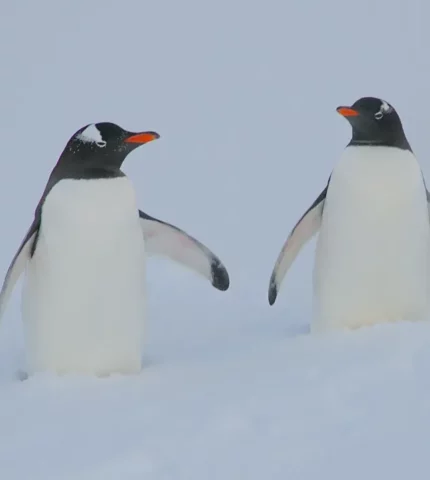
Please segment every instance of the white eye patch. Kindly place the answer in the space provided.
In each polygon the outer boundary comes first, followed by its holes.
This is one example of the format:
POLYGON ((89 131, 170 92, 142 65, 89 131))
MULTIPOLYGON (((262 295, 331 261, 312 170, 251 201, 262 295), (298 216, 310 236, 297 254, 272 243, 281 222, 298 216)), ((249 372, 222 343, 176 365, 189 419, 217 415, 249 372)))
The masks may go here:
POLYGON ((94 143, 101 148, 105 147, 106 145, 106 141, 104 141, 99 130, 98 129, 95 124, 91 124, 83 131, 79 134, 77 136, 81 141, 89 143, 94 143))
POLYGON ((387 101, 381 100, 381 106, 379 111, 375 113, 375 118, 378 120, 382 119, 384 115, 389 113, 392 111, 392 107, 386 102, 387 101))
POLYGON ((389 113, 392 109, 387 102, 383 101, 382 102, 381 107, 381 111, 384 113, 389 113))

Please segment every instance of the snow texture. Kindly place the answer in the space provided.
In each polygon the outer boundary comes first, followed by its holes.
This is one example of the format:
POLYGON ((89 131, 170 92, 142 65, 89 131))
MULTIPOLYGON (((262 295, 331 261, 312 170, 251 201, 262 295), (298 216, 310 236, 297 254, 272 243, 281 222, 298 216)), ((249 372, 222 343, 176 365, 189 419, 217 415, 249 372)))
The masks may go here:
POLYGON ((29 224, 49 174, 71 134, 90 122, 112 121, 131 131, 158 131, 162 138, 134 151, 123 166, 136 188, 140 209, 181 228, 204 243, 221 258, 229 270, 232 285, 227 292, 218 292, 199 276, 162 259, 151 258, 148 263, 148 322, 142 374, 104 378, 39 374, 24 381, 17 378, 24 356, 20 306, 21 280, 13 294, 0 328, 0 478, 7 480, 285 480, 425 479, 430 466, 430 323, 402 323, 318 336, 309 335, 312 266, 315 241, 310 242, 289 270, 274 307, 268 307, 267 291, 273 264, 291 228, 324 187, 333 166, 350 138, 350 126, 334 109, 368 95, 384 98, 397 109, 428 183, 430 179, 428 129, 430 71, 428 57, 430 4, 421 0, 406 2, 363 0, 359 4, 342 0, 299 2, 241 0, 138 2, 28 0, 4 3, 0 20, 2 75, 0 130, 2 169, 0 200, 2 224, 0 271, 5 272, 29 224), (88 45, 97 45, 97 55, 86 54, 88 45))

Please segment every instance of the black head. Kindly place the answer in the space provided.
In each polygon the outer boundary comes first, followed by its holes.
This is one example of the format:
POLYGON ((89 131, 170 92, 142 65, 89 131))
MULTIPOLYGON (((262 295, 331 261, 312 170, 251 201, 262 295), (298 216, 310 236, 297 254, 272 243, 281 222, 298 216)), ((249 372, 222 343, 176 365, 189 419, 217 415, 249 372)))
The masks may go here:
POLYGON ((79 178, 113 177, 122 175, 120 169, 127 155, 139 146, 159 138, 159 133, 149 131, 136 133, 127 131, 115 124, 107 122, 90 124, 78 130, 70 139, 56 165, 56 171, 61 170, 61 176, 79 178))
POLYGON ((411 150, 410 146, 406 138, 400 118, 393 106, 381 99, 370 97, 363 97, 358 100, 350 107, 342 106, 337 108, 337 112, 344 116, 348 120, 352 127, 352 138, 349 145, 371 145, 397 147, 402 149, 411 150))

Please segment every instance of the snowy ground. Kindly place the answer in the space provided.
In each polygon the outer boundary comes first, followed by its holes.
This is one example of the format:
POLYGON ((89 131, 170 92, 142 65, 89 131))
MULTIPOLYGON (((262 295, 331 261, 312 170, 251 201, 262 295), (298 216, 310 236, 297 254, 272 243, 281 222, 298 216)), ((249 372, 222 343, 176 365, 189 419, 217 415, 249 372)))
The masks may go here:
MULTIPOLYGON (((233 308, 234 327, 210 314, 199 320, 212 325, 212 332, 198 339, 196 334, 189 336, 192 320, 169 332, 171 319, 161 317, 170 310, 159 304, 155 320, 160 322, 146 360, 146 370, 140 376, 99 380, 79 377, 57 378, 41 375, 22 382, 14 380, 14 355, 6 350, 2 355, 0 434, 0 478, 15 480, 74 479, 78 480, 141 479, 297 479, 423 478, 429 467, 428 444, 430 433, 430 324, 407 324, 374 328, 351 333, 312 338, 306 334, 306 326, 287 329, 278 322, 273 325, 264 324, 264 311, 233 308)), ((187 305, 181 309, 196 321, 203 309, 187 305)))
POLYGON ((349 139, 350 128, 334 109, 369 94, 391 101, 401 115, 409 139, 430 183, 428 128, 430 70, 428 60, 430 3, 423 1, 363 0, 359 3, 340 0, 298 2, 243 0, 171 0, 162 2, 90 0, 70 2, 24 0, 4 3, 0 17, 0 57, 2 62, 0 132, 2 174, 0 180, 0 272, 4 272, 30 222, 33 211, 51 169, 71 134, 86 123, 111 120, 130 130, 156 130, 162 138, 136 151, 126 161, 125 170, 135 184, 142 210, 177 225, 207 244, 225 263, 231 276, 231 290, 219 293, 199 278, 167 262, 151 260, 148 273, 150 313, 144 371, 138 377, 99 379, 42 375, 21 382, 17 377, 23 359, 18 288, 0 325, 0 480, 285 480, 425 479, 430 466, 430 323, 392 325, 314 338, 309 335, 313 243, 306 248, 290 270, 274 308, 267 305, 267 287, 274 262, 291 227, 324 187, 334 162, 349 139))

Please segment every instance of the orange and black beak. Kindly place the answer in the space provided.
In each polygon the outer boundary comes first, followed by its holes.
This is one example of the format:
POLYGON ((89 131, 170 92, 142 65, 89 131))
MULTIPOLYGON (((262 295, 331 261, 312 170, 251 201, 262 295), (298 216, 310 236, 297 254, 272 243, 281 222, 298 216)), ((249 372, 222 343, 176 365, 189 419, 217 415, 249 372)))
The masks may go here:
POLYGON ((345 117, 355 117, 359 116, 359 112, 356 110, 352 108, 343 106, 341 106, 336 109, 336 110, 338 113, 345 117))
POLYGON ((136 134, 134 134, 130 136, 125 138, 124 141, 125 143, 144 144, 160 138, 160 137, 159 133, 147 131, 149 132, 144 132, 136 134))

